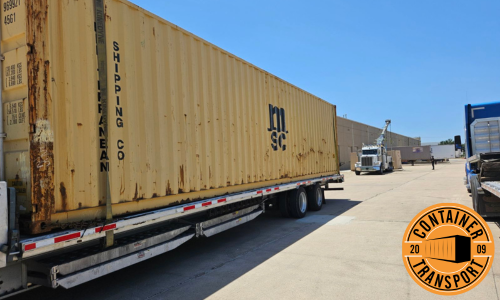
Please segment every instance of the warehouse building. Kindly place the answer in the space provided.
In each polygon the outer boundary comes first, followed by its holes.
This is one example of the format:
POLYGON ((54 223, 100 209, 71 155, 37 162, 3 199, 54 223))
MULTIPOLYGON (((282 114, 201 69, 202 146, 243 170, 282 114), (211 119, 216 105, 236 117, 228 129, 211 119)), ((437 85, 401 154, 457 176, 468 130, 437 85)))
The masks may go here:
MULTIPOLYGON (((339 154, 342 171, 350 168, 350 152, 357 152, 361 150, 363 144, 375 144, 375 140, 380 136, 385 120, 381 120, 381 127, 376 127, 364 124, 348 119, 340 117, 337 117, 338 122, 339 148, 339 154)), ((386 140, 385 145, 389 148, 399 146, 420 146, 421 142, 420 138, 413 138, 395 133, 389 131, 386 136, 386 140)))

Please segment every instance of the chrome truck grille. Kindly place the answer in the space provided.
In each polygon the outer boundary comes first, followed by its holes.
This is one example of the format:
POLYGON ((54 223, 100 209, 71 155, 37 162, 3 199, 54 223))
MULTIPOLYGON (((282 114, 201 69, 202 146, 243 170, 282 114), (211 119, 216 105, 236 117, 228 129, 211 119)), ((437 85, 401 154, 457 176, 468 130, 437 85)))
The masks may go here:
POLYGON ((362 157, 361 160, 362 166, 372 166, 373 164, 373 157, 362 157))

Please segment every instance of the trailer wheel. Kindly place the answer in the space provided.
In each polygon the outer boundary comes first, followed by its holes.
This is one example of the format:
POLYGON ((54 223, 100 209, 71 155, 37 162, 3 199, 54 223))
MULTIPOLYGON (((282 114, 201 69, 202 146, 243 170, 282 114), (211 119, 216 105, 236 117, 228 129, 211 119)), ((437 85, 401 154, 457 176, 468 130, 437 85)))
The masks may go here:
POLYGON ((281 192, 278 196, 278 203, 280 212, 283 218, 288 218, 290 217, 288 199, 289 193, 287 192, 281 192))
POLYGON ((307 194, 308 206, 310 211, 317 211, 321 210, 323 204, 324 198, 324 192, 320 184, 315 184, 317 185, 312 186, 307 190, 307 194))
POLYGON ((359 171, 355 171, 356 176, 357 175, 360 175, 362 173, 359 171))
POLYGON ((294 190, 290 193, 289 202, 288 200, 289 210, 291 217, 299 219, 299 218, 303 218, 306 214, 308 203, 306 190, 302 187, 299 188, 295 190, 294 190))

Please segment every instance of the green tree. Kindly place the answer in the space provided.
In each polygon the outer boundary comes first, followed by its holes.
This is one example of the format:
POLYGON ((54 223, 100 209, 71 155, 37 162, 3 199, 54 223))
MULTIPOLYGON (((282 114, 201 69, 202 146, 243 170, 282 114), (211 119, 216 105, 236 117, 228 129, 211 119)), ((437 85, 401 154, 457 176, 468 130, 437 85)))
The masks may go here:
POLYGON ((454 144, 454 140, 452 139, 447 139, 449 140, 442 141, 438 144, 441 145, 451 145, 449 144, 453 145, 454 144))

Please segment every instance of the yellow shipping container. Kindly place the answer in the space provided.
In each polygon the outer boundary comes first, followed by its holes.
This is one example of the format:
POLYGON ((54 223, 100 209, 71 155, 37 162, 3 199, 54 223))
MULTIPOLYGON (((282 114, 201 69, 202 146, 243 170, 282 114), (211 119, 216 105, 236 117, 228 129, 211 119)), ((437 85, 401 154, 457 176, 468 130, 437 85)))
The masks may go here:
POLYGON ((65 1, 53 0, 2 0, 2 31, 3 77, 2 100, 5 131, 5 175, 10 185, 17 189, 23 223, 31 233, 39 233, 80 221, 102 219, 106 217, 107 173, 113 214, 117 216, 260 187, 338 173, 336 126, 336 110, 334 106, 300 89, 168 22, 124 0, 105 0, 105 35, 107 51, 107 106, 103 105, 104 87, 100 90, 96 42, 105 37, 95 33, 94 0, 65 1), (105 123, 109 132, 106 139, 105 123))

